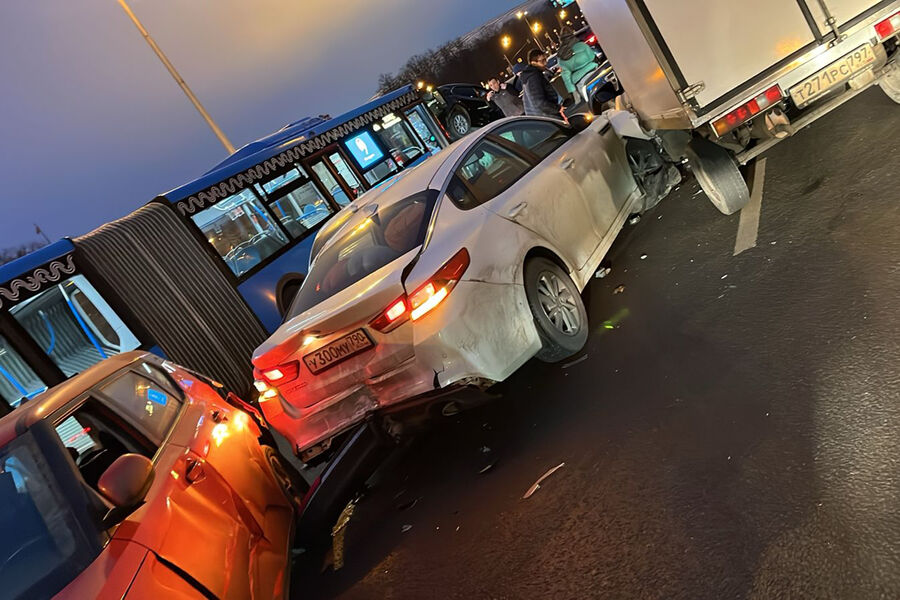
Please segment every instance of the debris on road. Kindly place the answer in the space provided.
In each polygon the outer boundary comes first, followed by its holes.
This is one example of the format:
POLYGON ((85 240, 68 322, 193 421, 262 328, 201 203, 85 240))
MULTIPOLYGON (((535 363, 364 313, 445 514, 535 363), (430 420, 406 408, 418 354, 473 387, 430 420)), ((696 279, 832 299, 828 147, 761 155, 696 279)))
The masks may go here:
POLYGON ((404 533, 405 533, 412 529, 412 525, 406 524, 404 524, 401 528, 401 532, 404 533))
POLYGON ((484 454, 490 453, 491 452, 491 448, 486 446, 482 446, 480 449, 480 452, 484 454))
POLYGON ((641 261, 647 259, 648 255, 645 253, 640 256, 641 261))
POLYGON ((550 469, 546 472, 527 490, 522 499, 528 499, 540 488, 540 484, 558 470, 565 466, 565 462, 563 462, 558 465, 550 469))
POLYGON ((417 504, 420 499, 418 497, 397 506, 397 509, 401 511, 407 510, 413 508, 417 504))
POLYGON ((585 354, 579 358, 568 363, 562 365, 561 367, 562 369, 566 369, 583 362, 588 359, 588 354, 585 354))
POLYGON ((629 225, 635 225, 640 222, 641 218, 641 214, 634 214, 629 217, 628 221, 629 225))
POLYGON ((613 291, 614 295, 623 293, 625 290, 625 286, 620 284, 620 285, 616 287, 613 291))
POLYGON ((719 279, 723 280, 727 278, 728 276, 728 274, 725 274, 719 279))
POLYGON ((344 566, 344 553, 345 537, 346 531, 355 509, 357 501, 353 499, 345 506, 332 530, 332 567, 335 572, 344 566))
POLYGON ((611 272, 611 268, 607 267, 600 267, 595 273, 595 278, 596 278, 600 279, 605 277, 611 272))
POLYGON ((492 469, 497 464, 498 460, 499 459, 494 459, 481 468, 477 473, 482 474, 486 473, 492 469))

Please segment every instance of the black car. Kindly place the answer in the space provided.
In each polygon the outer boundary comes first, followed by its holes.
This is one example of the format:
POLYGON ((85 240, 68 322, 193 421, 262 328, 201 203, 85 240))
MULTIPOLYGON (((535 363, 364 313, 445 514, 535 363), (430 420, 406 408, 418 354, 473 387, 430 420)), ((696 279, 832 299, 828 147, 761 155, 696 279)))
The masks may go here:
POLYGON ((428 104, 432 111, 444 126, 451 138, 455 140, 464 136, 474 128, 484 126, 497 119, 504 117, 503 112, 492 102, 486 100, 487 90, 478 85, 470 84, 447 84, 438 86, 433 92, 436 102, 428 104))

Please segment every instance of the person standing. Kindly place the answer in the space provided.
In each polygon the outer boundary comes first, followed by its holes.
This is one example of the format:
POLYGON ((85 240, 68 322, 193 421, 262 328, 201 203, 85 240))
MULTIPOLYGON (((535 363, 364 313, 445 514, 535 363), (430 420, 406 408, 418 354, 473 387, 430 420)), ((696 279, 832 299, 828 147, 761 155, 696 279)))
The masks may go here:
POLYGON ((502 84, 497 77, 488 80, 488 86, 490 90, 487 95, 487 100, 493 102, 499 107, 506 117, 524 115, 524 108, 522 100, 517 93, 504 82, 502 84))
POLYGON ((561 45, 557 54, 563 82, 568 92, 574 96, 577 101, 587 101, 587 98, 581 98, 578 85, 580 81, 592 73, 597 67, 596 55, 589 45, 578 39, 570 28, 564 27, 561 33, 561 45))
POLYGON ((525 114, 531 116, 543 116, 557 118, 561 118, 562 107, 559 96, 544 74, 547 62, 547 57, 545 53, 537 49, 532 49, 528 55, 529 65, 522 70, 519 76, 523 91, 524 109, 525 114))

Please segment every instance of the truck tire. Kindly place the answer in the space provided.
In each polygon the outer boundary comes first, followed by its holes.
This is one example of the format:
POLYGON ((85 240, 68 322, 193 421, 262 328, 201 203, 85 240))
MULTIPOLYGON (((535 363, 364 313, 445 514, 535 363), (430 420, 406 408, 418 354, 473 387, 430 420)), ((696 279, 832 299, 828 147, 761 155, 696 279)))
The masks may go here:
POLYGON ((702 137, 693 137, 687 148, 687 155, 695 175, 702 189, 717 209, 725 215, 730 215, 741 210, 749 202, 750 192, 736 162, 730 153, 720 146, 702 137))
POLYGON ((565 271, 555 263, 545 258, 535 257, 525 262, 524 277, 526 295, 543 346, 536 356, 541 361, 551 363, 560 361, 579 352, 586 344, 589 332, 587 312, 577 287, 565 271))
POLYGON ((878 81, 878 85, 887 96, 896 103, 900 104, 900 65, 894 64, 892 68, 886 69, 883 75, 878 81))

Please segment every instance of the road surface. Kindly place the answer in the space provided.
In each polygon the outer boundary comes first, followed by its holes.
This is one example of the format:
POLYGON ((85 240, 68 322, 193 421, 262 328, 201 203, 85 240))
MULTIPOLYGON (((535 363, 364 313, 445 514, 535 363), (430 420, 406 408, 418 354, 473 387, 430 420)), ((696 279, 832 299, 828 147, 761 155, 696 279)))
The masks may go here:
POLYGON ((720 216, 691 180, 621 236, 612 250, 613 273, 589 286, 586 296, 594 330, 583 354, 560 366, 530 362, 505 385, 503 398, 483 408, 448 419, 396 455, 357 510, 347 532, 345 567, 319 575, 299 568, 294 597, 366 599, 675 598, 900 598, 900 149, 900 109, 874 88, 768 153, 756 246, 734 256, 739 217, 720 216), (543 473, 563 463, 528 500, 521 497, 543 473))

